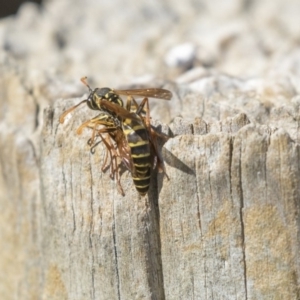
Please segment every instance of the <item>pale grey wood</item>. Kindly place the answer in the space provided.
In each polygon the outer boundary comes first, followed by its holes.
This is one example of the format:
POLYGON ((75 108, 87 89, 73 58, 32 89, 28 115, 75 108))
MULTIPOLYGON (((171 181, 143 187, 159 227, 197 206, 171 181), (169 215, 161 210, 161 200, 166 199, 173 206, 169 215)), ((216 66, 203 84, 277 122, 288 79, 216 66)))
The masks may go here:
POLYGON ((42 271, 40 267, 41 257, 41 234, 42 230, 40 217, 42 213, 39 180, 38 146, 35 142, 35 133, 37 129, 37 106, 34 96, 30 94, 24 85, 25 80, 23 72, 17 68, 8 58, 5 65, 1 63, 0 75, 0 192, 0 299, 36 299, 40 296, 42 271))
POLYGON ((233 199, 231 193, 231 151, 233 141, 229 134, 218 133, 201 136, 178 136, 167 143, 166 148, 175 155, 175 157, 190 168, 191 173, 183 172, 175 166, 167 168, 171 179, 162 186, 159 205, 161 230, 162 256, 166 299, 246 299, 246 292, 244 276, 243 242, 242 227, 240 220, 241 203, 233 199))
POLYGON ((163 182, 159 198, 161 250, 165 293, 167 299, 297 299, 299 291, 299 212, 300 185, 299 146, 283 130, 271 131, 265 126, 255 126, 250 124, 241 129, 236 135, 220 133, 201 136, 177 136, 166 144, 166 155, 172 152, 174 166, 167 168, 172 180, 163 182), (178 168, 179 163, 186 168, 178 168))
POLYGON ((300 189, 299 144, 295 143, 284 130, 277 130, 270 132, 269 128, 248 126, 238 134, 234 144, 233 153, 233 166, 240 165, 239 172, 234 173, 232 178, 240 181, 235 195, 243 204, 243 219, 247 283, 248 297, 252 299, 262 299, 267 295, 271 298, 295 299, 299 297, 300 254, 299 235, 300 226, 299 211, 300 189))
POLYGON ((65 124, 58 124, 58 117, 62 110, 60 103, 54 110, 50 109, 46 110, 45 124, 43 135, 48 137, 42 144, 41 176, 44 199, 45 211, 50 232, 45 239, 48 262, 48 266, 57 266, 64 271, 64 281, 68 289, 68 295, 71 299, 87 297, 91 299, 163 299, 162 273, 161 268, 158 224, 157 193, 153 192, 146 198, 139 197, 133 186, 131 177, 127 174, 123 174, 122 183, 126 194, 123 198, 117 191, 116 184, 109 177, 109 172, 102 173, 101 169, 104 149, 102 145, 97 148, 95 155, 90 153, 87 141, 91 134, 88 130, 81 136, 76 136, 75 131, 82 119, 82 114, 78 112, 73 114, 72 118, 66 120, 65 124), (52 241, 58 241, 63 244, 59 246, 52 241), (53 170, 59 170, 59 172, 53 176, 53 170))
POLYGON ((29 2, 23 4, 16 15, 0 19, 0 300, 99 299, 281 299, 300 299, 300 262, 299 255, 300 233, 300 188, 299 145, 300 141, 299 36, 299 1, 222 1, 219 6, 211 1, 131 1, 124 10, 124 1, 64 1, 45 1, 41 8, 29 2), (170 124, 161 126, 162 131, 172 136, 163 151, 170 180, 154 173, 149 196, 140 199, 133 186, 131 176, 126 172, 121 176, 126 197, 118 195, 115 182, 109 178, 109 172, 102 173, 103 149, 100 144, 93 156, 86 143, 91 134, 87 129, 80 137, 75 134, 76 127, 95 113, 85 107, 73 112, 63 125, 57 122, 62 111, 81 100, 68 98, 82 97, 88 90, 78 79, 86 74, 92 87, 161 87, 173 91, 172 101, 150 100, 152 121, 170 124), (184 51, 187 41, 192 51, 184 51))
POLYGON ((139 197, 133 186, 131 176, 126 171, 122 176, 121 182, 126 193, 125 198, 118 194, 115 182, 109 178, 109 172, 102 173, 103 149, 101 145, 91 155, 87 141, 91 133, 87 129, 79 137, 75 132, 76 128, 94 113, 84 108, 74 111, 62 125, 58 121, 59 115, 67 108, 77 103, 81 99, 59 100, 43 112, 43 96, 30 95, 17 77, 1 90, 12 90, 10 99, 16 99, 14 86, 18 86, 18 95, 27 100, 16 107, 11 101, 10 110, 3 110, 0 131, 0 205, 1 209, 0 228, 1 241, 0 260, 1 270, 0 293, 3 299, 271 299, 297 299, 299 292, 299 190, 300 185, 299 146, 284 130, 251 123, 247 115, 241 114, 211 124, 199 118, 194 121, 176 118, 170 128, 163 126, 162 130, 175 136, 166 143, 163 151, 170 180, 154 172, 150 193, 146 198, 139 197))

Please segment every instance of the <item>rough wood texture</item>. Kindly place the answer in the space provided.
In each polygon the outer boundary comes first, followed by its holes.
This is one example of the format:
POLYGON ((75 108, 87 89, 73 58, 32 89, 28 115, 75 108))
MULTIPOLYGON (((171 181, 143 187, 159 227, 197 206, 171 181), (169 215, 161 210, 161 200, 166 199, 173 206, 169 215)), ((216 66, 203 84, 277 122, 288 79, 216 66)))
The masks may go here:
POLYGON ((164 183, 159 197, 161 250, 164 278, 165 294, 167 299, 298 299, 299 295, 299 175, 299 145, 295 144, 282 129, 271 133, 261 126, 248 125, 241 129, 234 138, 229 134, 220 133, 201 136, 179 136, 169 141, 166 147, 173 155, 189 168, 191 172, 183 172, 175 167, 168 168, 172 180, 164 183))
POLYGON ((0 300, 127 299, 175 300, 179 299, 300 300, 300 73, 299 28, 300 0, 222 1, 169 0, 163 1, 118 0, 104 1, 45 0, 40 8, 32 3, 24 3, 16 15, 0 21, 0 300), (88 90, 78 79, 87 75, 92 88, 107 86, 114 88, 162 87, 173 91, 172 101, 150 100, 152 119, 169 125, 155 124, 172 136, 163 149, 170 181, 153 172, 150 194, 143 199, 138 196, 128 172, 123 173, 121 180, 126 196, 122 197, 107 172, 102 174, 103 149, 101 144, 92 155, 86 142, 91 134, 87 129, 79 137, 74 132, 81 122, 98 114, 83 106, 68 116, 64 124, 57 123, 61 112, 78 102, 88 90))
MULTIPOLYGON (((161 266, 157 200, 157 192, 153 186, 148 198, 140 198, 132 184, 132 180, 129 174, 123 174, 122 181, 126 196, 119 195, 115 184, 109 177, 109 172, 101 173, 101 169, 103 156, 102 145, 96 149, 96 153, 92 155, 86 142, 92 133, 87 130, 81 137, 76 136, 75 131, 80 122, 77 114, 63 125, 57 123, 62 107, 59 102, 58 107, 46 111, 43 136, 48 137, 42 142, 41 165, 41 174, 45 213, 45 225, 49 231, 46 238, 44 239, 49 277, 46 281, 46 286, 52 287, 56 278, 51 275, 52 270, 58 271, 64 283, 64 287, 61 292, 66 292, 70 299, 82 298, 101 299, 163 299, 163 282, 161 266), (53 169, 60 171, 53 176, 53 169)), ((47 292, 51 295, 51 288, 47 292)))
POLYGON ((115 183, 100 170, 103 158, 102 146, 97 147, 95 154, 91 154, 86 143, 91 134, 87 129, 79 137, 74 132, 83 120, 91 117, 91 112, 85 109, 76 111, 62 124, 58 123, 59 114, 79 100, 59 100, 42 112, 43 95, 41 91, 28 92, 20 77, 9 74, 10 81, 3 80, 1 91, 9 91, 0 98, 6 100, 1 104, 8 105, 9 110, 2 110, 0 150, 0 204, 2 211, 0 230, 2 244, 0 257, 1 273, 0 293, 3 299, 290 299, 299 299, 300 263, 299 213, 300 187, 299 145, 284 130, 251 123, 245 113, 214 123, 207 123, 199 117, 193 123, 177 117, 169 128, 163 127, 164 132, 169 131, 174 137, 168 141, 163 149, 170 181, 154 173, 149 197, 140 198, 134 189, 130 175, 126 171, 122 176, 122 184, 126 193, 125 198, 118 194, 115 183), (26 100, 14 105, 19 97, 26 100))

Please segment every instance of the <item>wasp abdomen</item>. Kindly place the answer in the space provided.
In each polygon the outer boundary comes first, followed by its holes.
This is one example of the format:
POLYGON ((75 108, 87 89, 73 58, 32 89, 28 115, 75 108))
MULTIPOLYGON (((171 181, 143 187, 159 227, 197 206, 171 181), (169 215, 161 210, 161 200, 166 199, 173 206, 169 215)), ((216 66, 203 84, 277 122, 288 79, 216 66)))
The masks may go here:
POLYGON ((145 127, 137 122, 129 119, 125 120, 123 130, 128 142, 131 152, 131 156, 134 167, 132 173, 133 181, 137 190, 142 196, 146 194, 149 188, 150 183, 151 163, 150 147, 148 133, 145 127))
POLYGON ((147 171, 148 172, 144 174, 143 177, 137 177, 133 176, 133 181, 137 191, 138 191, 141 196, 143 196, 148 192, 150 183, 151 168, 148 168, 147 171))

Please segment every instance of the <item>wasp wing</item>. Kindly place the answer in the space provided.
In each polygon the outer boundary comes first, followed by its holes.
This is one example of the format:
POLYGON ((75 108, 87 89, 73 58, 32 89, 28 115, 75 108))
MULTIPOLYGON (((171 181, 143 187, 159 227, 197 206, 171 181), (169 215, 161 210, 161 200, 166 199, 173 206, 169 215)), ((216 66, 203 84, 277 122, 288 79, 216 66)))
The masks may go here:
POLYGON ((117 115, 117 117, 120 117, 126 119, 131 119, 139 121, 140 119, 138 115, 134 113, 132 113, 126 110, 126 109, 119 105, 106 100, 101 100, 101 106, 110 112, 111 112, 117 115))
POLYGON ((114 90, 115 93, 121 95, 133 96, 144 97, 156 98, 165 100, 169 100, 172 98, 172 94, 169 90, 158 88, 145 88, 143 89, 138 89, 118 90, 114 90))

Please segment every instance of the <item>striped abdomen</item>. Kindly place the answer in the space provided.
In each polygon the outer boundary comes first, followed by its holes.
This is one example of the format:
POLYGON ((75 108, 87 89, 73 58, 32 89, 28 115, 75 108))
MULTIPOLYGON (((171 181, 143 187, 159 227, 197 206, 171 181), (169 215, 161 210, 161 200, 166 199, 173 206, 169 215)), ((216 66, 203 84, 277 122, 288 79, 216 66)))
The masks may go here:
POLYGON ((131 157, 133 166, 132 169, 132 175, 135 186, 140 195, 145 195, 149 188, 150 183, 151 167, 151 161, 149 140, 148 133, 142 121, 138 122, 140 121, 129 119, 125 119, 123 125, 123 130, 127 140, 129 146, 131 150, 131 157))

